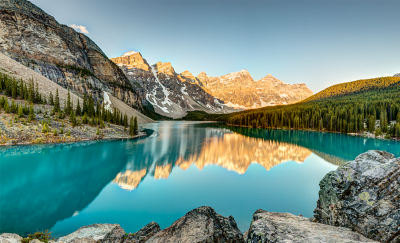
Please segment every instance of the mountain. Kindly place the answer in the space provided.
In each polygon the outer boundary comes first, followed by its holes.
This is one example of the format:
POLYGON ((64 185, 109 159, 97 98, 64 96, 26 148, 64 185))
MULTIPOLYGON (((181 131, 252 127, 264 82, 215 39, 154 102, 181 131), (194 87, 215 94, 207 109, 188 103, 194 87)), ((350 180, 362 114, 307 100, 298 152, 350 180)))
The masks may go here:
POLYGON ((393 76, 395 77, 400 77, 400 73, 398 73, 393 76))
POLYGON ((188 71, 185 71, 180 74, 176 73, 170 62, 163 63, 159 62, 153 65, 149 65, 147 61, 142 56, 140 52, 130 51, 119 57, 109 59, 117 64, 125 74, 130 81, 143 88, 146 94, 146 99, 153 107, 156 112, 165 116, 176 118, 184 117, 188 111, 199 110, 211 113, 223 113, 232 112, 233 110, 225 105, 221 100, 216 99, 210 94, 207 91, 203 84, 188 71))
POLYGON ((312 91, 303 83, 293 84, 294 85, 287 84, 269 74, 256 82, 245 68, 243 70, 218 77, 209 77, 205 72, 201 72, 197 77, 205 86, 210 91, 212 95, 225 102, 227 106, 244 109, 257 108, 269 106, 291 104, 302 100, 312 95, 312 91))
POLYGON ((65 25, 59 24, 55 19, 33 4, 24 0, 1 0, 0 5, 0 52, 25 65, 65 88, 69 89, 78 95, 91 94, 95 100, 103 100, 104 91, 121 100, 130 106, 142 110, 142 102, 146 102, 144 91, 134 83, 130 82, 120 68, 107 58, 104 52, 87 36, 65 25))

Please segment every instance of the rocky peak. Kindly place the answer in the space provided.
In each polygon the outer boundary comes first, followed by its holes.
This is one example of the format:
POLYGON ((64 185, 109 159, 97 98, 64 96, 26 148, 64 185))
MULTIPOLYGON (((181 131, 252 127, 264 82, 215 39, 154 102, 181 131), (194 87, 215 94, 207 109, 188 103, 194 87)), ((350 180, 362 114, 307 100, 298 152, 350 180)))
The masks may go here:
POLYGON ((141 69, 145 71, 150 71, 150 67, 146 60, 143 58, 140 52, 130 51, 131 52, 127 52, 121 56, 119 57, 109 59, 120 66, 125 65, 126 65, 130 68, 134 68, 141 69))
POLYGON ((270 74, 269 74, 263 78, 258 81, 263 82, 265 82, 276 85, 281 84, 285 84, 284 82, 276 78, 270 74))
POLYGON ((157 63, 153 65, 158 72, 159 73, 163 73, 170 76, 175 75, 175 71, 170 62, 164 62, 166 63, 161 62, 157 62, 157 63))
POLYGON ((393 76, 395 77, 400 77, 400 73, 398 73, 393 76))
POLYGON ((195 77, 191 74, 193 73, 191 73, 187 70, 179 74, 182 76, 186 78, 193 79, 194 81, 195 77))

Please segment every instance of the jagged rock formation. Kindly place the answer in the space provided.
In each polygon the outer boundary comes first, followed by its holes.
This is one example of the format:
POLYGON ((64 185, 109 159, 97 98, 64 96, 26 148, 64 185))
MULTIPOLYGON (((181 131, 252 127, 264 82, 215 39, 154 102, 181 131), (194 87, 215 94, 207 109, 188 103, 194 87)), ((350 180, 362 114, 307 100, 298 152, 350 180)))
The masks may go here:
POLYGON ((159 62, 151 66, 146 61, 139 52, 130 51, 119 57, 110 59, 117 64, 132 83, 138 83, 145 89, 147 102, 151 103, 157 113, 170 117, 177 118, 185 116, 187 111, 200 110, 212 113, 224 113, 234 111, 224 105, 222 101, 216 99, 210 94, 207 91, 203 84, 188 71, 185 71, 180 74, 176 73, 170 62, 165 63, 159 62))
POLYGON ((253 214, 253 220, 247 233, 244 237, 247 238, 247 243, 286 242, 309 243, 317 243, 322 242, 329 243, 344 242, 348 243, 353 242, 375 242, 364 237, 360 234, 355 232, 350 229, 341 227, 337 227, 311 222, 307 218, 300 216, 296 216, 289 213, 275 213, 269 212, 259 209, 253 214))
POLYGON ((400 77, 400 73, 398 73, 393 76, 395 77, 400 77))
POLYGON ((400 242, 400 158, 395 158, 394 155, 383 151, 371 150, 360 155, 353 161, 351 161, 341 166, 335 171, 330 172, 321 180, 320 185, 319 198, 317 203, 317 207, 314 211, 316 220, 321 223, 337 226, 341 226, 350 228, 358 232, 371 239, 386 242, 400 242))
POLYGON ((287 84, 269 74, 263 78, 257 81, 253 79, 248 71, 244 69, 238 72, 231 73, 218 77, 210 77, 204 72, 200 73, 197 77, 211 93, 215 97, 225 102, 227 106, 244 109, 255 108, 278 105, 283 105, 295 103, 304 99, 312 95, 312 91, 303 83, 293 84, 294 85, 287 84))
POLYGON ((95 99, 102 100, 102 91, 106 91, 133 107, 141 109, 142 105, 141 101, 145 99, 145 95, 143 91, 139 89, 135 90, 136 86, 129 81, 121 70, 114 63, 110 61, 98 46, 86 36, 65 25, 59 24, 55 19, 33 4, 25 0, 4 0, 0 2, 0 51, 10 57, 38 72, 49 79, 64 87, 74 91, 78 94, 88 93, 93 95, 95 99))
POLYGON ((242 234, 238 228, 234 219, 232 216, 224 217, 218 214, 210 207, 199 207, 189 212, 184 216, 176 221, 169 227, 161 231, 146 241, 146 243, 154 243, 179 242, 184 243, 205 242, 228 243, 232 242, 239 243, 244 242, 242 234))
POLYGON ((145 226, 134 234, 129 234, 125 240, 124 239, 124 243, 141 243, 145 242, 151 237, 157 233, 161 231, 161 229, 159 225, 155 222, 153 221, 145 226))

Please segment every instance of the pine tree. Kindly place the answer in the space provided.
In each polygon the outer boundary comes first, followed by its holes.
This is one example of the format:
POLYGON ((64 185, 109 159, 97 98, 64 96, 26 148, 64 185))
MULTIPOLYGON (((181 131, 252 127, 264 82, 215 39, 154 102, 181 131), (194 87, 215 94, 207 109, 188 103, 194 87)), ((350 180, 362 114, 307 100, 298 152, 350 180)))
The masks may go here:
POLYGON ((24 116, 23 111, 23 110, 22 106, 19 106, 18 113, 18 118, 22 118, 24 116))
POLYGON ((66 113, 69 114, 70 114, 72 109, 71 104, 70 93, 68 88, 68 92, 66 106, 66 113))
POLYGON ((58 136, 58 134, 56 129, 55 127, 53 135, 56 136, 58 136))
POLYGON ((36 117, 34 111, 33 105, 31 102, 29 113, 29 120, 32 121, 36 119, 36 117))
POLYGON ((97 129, 96 135, 98 135, 96 136, 100 135, 100 131, 98 126, 97 129))
POLYGON ((129 131, 129 135, 131 136, 134 136, 135 135, 134 128, 134 120, 132 116, 130 119, 129 131))
POLYGON ((48 132, 47 123, 44 123, 43 127, 42 128, 42 133, 47 133, 48 132))
POLYGON ((55 112, 59 112, 61 111, 60 106, 59 93, 57 88, 56 90, 56 94, 54 104, 54 110, 55 112))
POLYGON ((76 114, 77 116, 81 116, 81 110, 79 98, 78 99, 76 110, 76 114))
POLYGON ((134 135, 138 135, 138 126, 137 117, 135 117, 134 120, 134 128, 133 126, 134 131, 134 135))
POLYGON ((49 102, 51 106, 52 104, 54 107, 55 103, 54 105, 54 100, 52 92, 50 92, 49 98, 49 102))

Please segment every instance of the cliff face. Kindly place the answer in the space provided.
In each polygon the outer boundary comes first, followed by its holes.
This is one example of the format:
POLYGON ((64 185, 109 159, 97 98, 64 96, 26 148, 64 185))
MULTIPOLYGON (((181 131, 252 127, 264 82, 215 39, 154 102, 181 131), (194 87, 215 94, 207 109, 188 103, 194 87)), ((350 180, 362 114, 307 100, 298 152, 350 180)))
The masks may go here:
POLYGON ((200 73, 197 77, 205 86, 210 91, 212 95, 224 101, 228 106, 243 109, 256 108, 268 106, 291 104, 302 100, 312 95, 312 91, 303 83, 293 84, 294 85, 287 84, 269 74, 263 78, 257 81, 253 79, 248 71, 246 69, 218 77, 210 77, 204 72, 200 73))
POLYGON ((199 79, 195 78, 188 70, 180 74, 176 73, 170 62, 163 63, 159 62, 150 66, 140 53, 131 51, 126 53, 120 57, 110 59, 118 65, 132 83, 137 83, 143 88, 146 93, 146 100, 152 104, 157 113, 174 118, 183 117, 187 111, 198 110, 202 110, 211 113, 224 113, 233 111, 220 101, 216 100, 206 89, 199 79))
POLYGON ((131 106, 138 108, 142 107, 141 101, 145 96, 144 92, 135 86, 126 78, 124 74, 114 63, 110 61, 98 46, 86 36, 67 26, 59 24, 53 17, 49 15, 39 8, 28 1, 22 0, 4 0, 0 2, 0 51, 5 54, 40 73, 51 80, 66 88, 70 88, 78 93, 86 93, 91 94, 97 99, 102 99, 102 91, 106 91, 111 93, 131 106))

